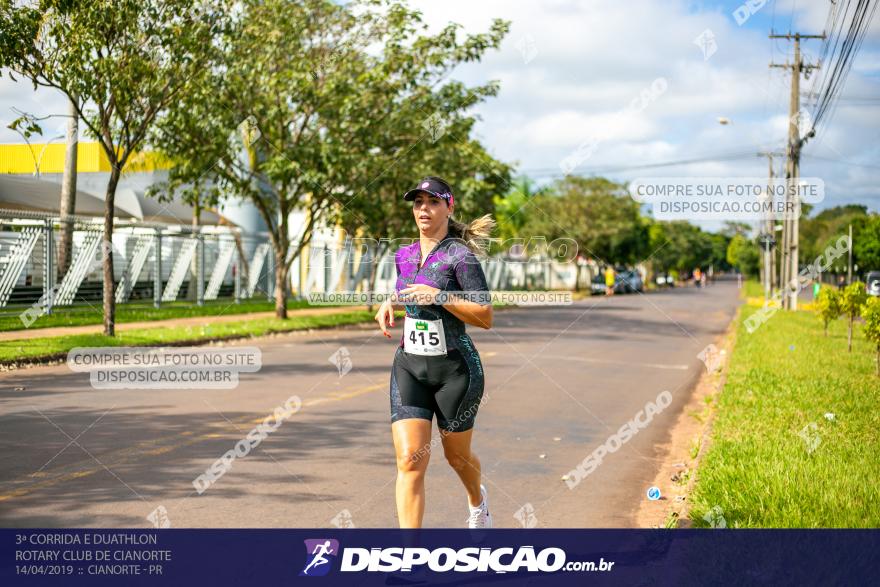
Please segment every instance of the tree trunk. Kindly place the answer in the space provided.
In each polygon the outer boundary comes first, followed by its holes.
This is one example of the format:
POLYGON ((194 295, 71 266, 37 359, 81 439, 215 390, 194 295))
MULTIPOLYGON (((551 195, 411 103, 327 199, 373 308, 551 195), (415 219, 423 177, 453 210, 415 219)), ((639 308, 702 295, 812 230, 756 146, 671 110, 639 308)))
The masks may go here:
POLYGON ((289 271, 289 267, 285 261, 285 254, 280 254, 276 249, 275 278, 275 289, 274 293, 276 318, 284 320, 288 318, 286 301, 287 299, 287 283, 289 271))
MULTIPOLYGON (((376 251, 376 256, 371 265, 371 271, 369 279, 370 295, 375 294, 376 290, 376 283, 379 276, 379 265, 382 258, 387 251, 387 246, 380 242, 377 246, 376 251)), ((373 304, 369 303, 367 309, 368 312, 373 312, 373 304)))
POLYGON ((828 320, 824 321, 824 336, 827 337, 828 335, 828 320))
MULTIPOLYGON (((371 294, 375 291, 375 278, 377 273, 376 268, 376 264, 379 259, 375 259, 371 259, 371 265, 369 273, 367 277, 367 282, 366 293, 371 294)), ((373 304, 371 299, 367 306, 367 311, 372 312, 373 310, 373 304)), ((377 244, 376 253, 378 253, 379 247, 377 244)), ((373 255, 372 251, 370 254, 373 255)), ((363 259, 360 261, 363 262, 363 259)))
POLYGON ((237 231, 233 232, 236 247, 238 252, 239 264, 240 278, 245 285, 249 282, 249 262, 245 255, 245 251, 242 243, 241 234, 237 231))
POLYGON ((852 337, 853 329, 854 315, 850 314, 849 326, 848 331, 848 351, 851 352, 852 350, 852 337))
POLYGON ((112 242, 114 218, 114 207, 115 193, 120 176, 120 169, 116 163, 112 163, 110 178, 107 186, 105 198, 104 229, 102 252, 103 280, 103 314, 104 336, 115 336, 115 309, 113 259, 113 251, 112 242))
POLYGON ((72 243, 74 228, 72 216, 75 212, 77 176, 78 126, 78 116, 76 108, 72 101, 69 101, 68 113, 69 117, 67 132, 67 144, 59 210, 60 212, 61 230, 58 253, 58 280, 63 279, 69 268, 72 256, 72 243))
POLYGON ((580 277, 582 269, 581 265, 575 259, 576 273, 574 292, 580 292, 580 277))
MULTIPOLYGON (((197 250, 192 259, 190 266, 190 278, 187 293, 187 300, 195 302, 197 299, 197 290, 198 286, 196 282, 198 278, 198 265, 201 252, 197 250)), ((200 225, 200 216, 201 208, 199 199, 197 197, 193 205, 191 226, 194 236, 198 233, 200 225)))

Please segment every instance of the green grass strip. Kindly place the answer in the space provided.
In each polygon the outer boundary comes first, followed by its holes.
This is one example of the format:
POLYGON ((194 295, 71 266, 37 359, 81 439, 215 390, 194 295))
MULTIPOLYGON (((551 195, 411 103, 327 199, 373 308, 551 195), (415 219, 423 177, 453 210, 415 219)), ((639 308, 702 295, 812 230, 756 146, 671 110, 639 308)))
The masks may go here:
POLYGON ((279 332, 332 327, 373 321, 374 312, 356 311, 312 316, 299 316, 293 315, 286 320, 267 318, 193 326, 165 328, 148 328, 119 332, 116 337, 107 337, 101 334, 84 334, 0 342, 0 363, 6 364, 24 361, 35 361, 61 357, 75 347, 131 346, 158 346, 166 344, 200 343, 212 340, 258 336, 279 332))
POLYGON ((760 308, 744 306, 740 317, 726 385, 720 399, 709 448, 699 468, 690 516, 698 528, 709 525, 703 516, 718 505, 728 527, 880 527, 880 484, 877 479, 880 468, 880 379, 874 374, 874 353, 856 324, 853 353, 847 353, 845 320, 839 320, 831 325, 827 339, 823 334, 822 324, 813 312, 777 312, 753 334, 748 334, 742 322, 760 308))
MULTIPOLYGON (((148 303, 120 304, 116 306, 116 324, 124 323, 207 316, 222 314, 241 314, 274 311, 274 302, 263 300, 242 300, 238 305, 229 299, 204 302, 204 306, 198 306, 190 301, 180 301, 165 303, 158 310, 148 303)), ((101 324, 103 320, 101 302, 90 305, 78 305, 74 307, 59 307, 54 309, 51 315, 40 316, 28 329, 90 325, 101 324)), ((0 331, 22 330, 26 328, 19 317, 28 307, 4 308, 4 315, 0 315, 0 331)), ((288 299, 288 310, 293 310, 311 307, 307 300, 288 299)))

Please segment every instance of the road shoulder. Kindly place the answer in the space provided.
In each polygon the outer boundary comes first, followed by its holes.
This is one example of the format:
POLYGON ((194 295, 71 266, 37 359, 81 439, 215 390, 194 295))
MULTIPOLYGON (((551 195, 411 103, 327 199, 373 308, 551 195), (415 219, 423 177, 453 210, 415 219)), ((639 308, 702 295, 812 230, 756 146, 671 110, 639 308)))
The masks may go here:
POLYGON ((716 411, 717 398, 723 391, 735 339, 740 307, 725 331, 714 343, 715 348, 704 360, 707 366, 691 392, 690 398, 681 411, 669 435, 669 439, 660 449, 663 454, 660 467, 651 485, 660 489, 662 498, 652 501, 643 497, 635 517, 635 528, 689 527, 688 513, 689 505, 688 500, 695 483, 698 467, 707 448, 716 411))

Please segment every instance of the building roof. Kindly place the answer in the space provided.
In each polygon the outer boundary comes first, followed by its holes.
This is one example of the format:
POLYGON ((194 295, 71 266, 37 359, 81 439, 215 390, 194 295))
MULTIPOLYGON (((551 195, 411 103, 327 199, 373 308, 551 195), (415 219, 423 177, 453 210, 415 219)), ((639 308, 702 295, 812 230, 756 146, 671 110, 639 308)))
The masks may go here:
MULTIPOLYGON (((7 175, 0 175, 0 208, 51 213, 59 213, 61 186, 59 182, 25 176, 7 175)), ((175 224, 190 224, 192 220, 192 206, 179 202, 161 202, 146 195, 144 190, 119 185, 115 195, 115 216, 136 221, 175 224)), ((102 216, 104 212, 104 199, 101 191, 82 189, 77 189, 75 211, 76 215, 94 216, 102 216)), ((203 210, 200 215, 200 223, 204 225, 219 224, 221 217, 213 211, 203 210)))

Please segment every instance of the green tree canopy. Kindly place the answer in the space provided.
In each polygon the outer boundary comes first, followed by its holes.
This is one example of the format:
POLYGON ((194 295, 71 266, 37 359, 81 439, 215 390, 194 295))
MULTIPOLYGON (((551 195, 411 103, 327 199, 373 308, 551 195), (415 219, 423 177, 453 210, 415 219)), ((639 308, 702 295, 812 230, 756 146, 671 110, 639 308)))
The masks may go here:
POLYGON ((735 267, 743 274, 749 276, 757 276, 760 268, 760 251, 758 245, 741 234, 737 234, 731 240, 727 252, 727 259, 730 264, 735 267))
POLYGON ((223 50, 222 65, 214 70, 200 94, 182 102, 164 121, 155 143, 178 163, 171 175, 171 183, 193 182, 207 175, 224 194, 254 202, 268 228, 276 261, 275 287, 276 315, 286 317, 287 278, 290 266, 309 243, 315 226, 340 222, 348 229, 362 228, 366 233, 403 231, 406 225, 398 197, 421 170, 450 175, 463 191, 485 192, 484 204, 491 208, 491 181, 480 180, 473 165, 454 168, 481 147, 467 140, 472 121, 466 114, 467 108, 497 92, 497 83, 469 88, 457 82, 442 83, 451 69, 461 63, 478 60, 487 50, 497 47, 507 30, 507 24, 496 20, 485 34, 464 35, 454 23, 429 36, 419 13, 396 1, 380 0, 340 4, 326 0, 228 0, 225 12, 232 16, 217 43, 223 50), (288 219, 295 210, 305 213, 306 223, 300 234, 294 234, 288 219), (447 134, 451 135, 443 146, 436 145, 447 134), (452 140, 465 141, 453 148, 452 140))
POLYGON ((862 272, 876 270, 880 270, 880 215, 876 214, 860 219, 857 232, 854 229, 853 244, 853 253, 854 261, 862 272))
POLYGON ((577 243, 580 254, 592 258, 601 263, 616 264, 631 264, 642 260, 648 251, 648 224, 640 214, 639 205, 628 194, 624 185, 602 178, 587 178, 570 176, 553 184, 548 191, 532 198, 532 204, 527 207, 529 215, 523 230, 533 236, 544 236, 549 243, 558 238, 571 238, 577 243))
POLYGON ((654 221, 650 228, 650 259, 656 273, 672 271, 686 272, 698 267, 706 268, 710 265, 722 270, 727 263, 722 261, 726 253, 729 238, 720 234, 716 235, 704 232, 700 228, 685 221, 654 221))
POLYGON ((113 233, 116 189, 119 179, 134 153, 141 149, 157 117, 172 103, 186 100, 210 67, 214 53, 213 39, 217 29, 216 11, 203 9, 210 4, 201 0, 43 0, 32 2, 0 1, 0 64, 31 81, 34 85, 56 89, 68 96, 88 134, 99 142, 110 164, 111 169, 105 195, 103 262, 103 294, 104 334, 113 336, 115 329, 115 309, 112 248, 109 243, 113 233))

